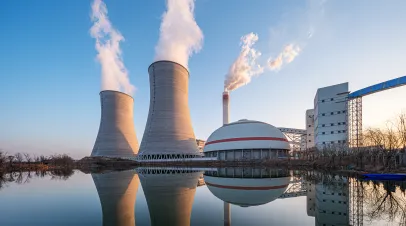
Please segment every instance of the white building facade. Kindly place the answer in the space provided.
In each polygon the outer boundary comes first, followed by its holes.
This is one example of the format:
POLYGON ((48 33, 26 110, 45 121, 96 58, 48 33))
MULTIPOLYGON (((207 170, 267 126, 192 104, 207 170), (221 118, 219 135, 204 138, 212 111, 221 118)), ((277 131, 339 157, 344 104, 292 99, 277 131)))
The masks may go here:
POLYGON ((315 146, 314 139, 315 139, 314 132, 315 131, 314 124, 314 109, 310 109, 306 110, 306 148, 306 149, 310 149, 314 147, 315 146))
POLYGON ((347 102, 348 92, 348 83, 339 84, 318 89, 314 101, 314 145, 319 149, 323 149, 324 147, 342 145, 347 145, 348 135, 347 127, 348 121, 347 102))

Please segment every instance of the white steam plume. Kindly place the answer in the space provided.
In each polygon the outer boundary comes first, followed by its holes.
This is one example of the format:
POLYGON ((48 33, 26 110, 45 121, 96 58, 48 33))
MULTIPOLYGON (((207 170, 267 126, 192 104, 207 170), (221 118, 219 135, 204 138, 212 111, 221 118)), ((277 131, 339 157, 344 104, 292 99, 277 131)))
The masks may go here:
POLYGON ((194 6, 195 0, 167 0, 166 3, 167 7, 167 11, 163 14, 160 29, 160 35, 158 43, 155 49, 156 53, 154 61, 164 60, 168 60, 176 62, 188 68, 188 59, 192 54, 200 51, 203 43, 203 34, 196 22, 194 16, 194 6))
POLYGON ((96 43, 95 47, 98 52, 97 58, 101 65, 102 69, 102 81, 101 90, 113 90, 122 91, 131 95, 133 94, 135 87, 130 83, 127 70, 125 67, 121 56, 122 52, 120 48, 120 41, 124 41, 124 38, 119 31, 114 28, 107 15, 107 9, 105 3, 101 0, 94 0, 92 7, 91 19, 94 23, 90 30, 91 36, 96 39, 96 43))
POLYGON ((224 85, 225 91, 231 91, 236 89, 250 82, 251 81, 251 77, 263 73, 263 67, 256 63, 257 58, 262 54, 252 47, 258 39, 258 35, 253 33, 249 33, 241 38, 241 51, 238 57, 230 67, 225 79, 224 85))
POLYGON ((279 55, 275 58, 274 59, 270 58, 268 61, 268 65, 270 70, 279 70, 284 65, 282 64, 287 64, 293 61, 299 53, 300 53, 301 49, 298 45, 292 44, 290 44, 286 46, 285 47, 279 55))

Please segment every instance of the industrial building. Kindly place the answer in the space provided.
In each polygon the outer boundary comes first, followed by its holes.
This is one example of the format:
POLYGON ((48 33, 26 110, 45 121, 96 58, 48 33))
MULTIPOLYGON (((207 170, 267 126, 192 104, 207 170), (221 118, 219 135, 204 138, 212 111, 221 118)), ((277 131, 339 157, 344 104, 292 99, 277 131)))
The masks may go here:
POLYGON ((124 93, 116 91, 106 90, 100 92, 101 110, 101 117, 99 131, 92 151, 91 156, 120 157, 134 157, 138 152, 139 147, 134 126, 133 113, 133 107, 134 103, 132 97, 124 93))
POLYGON ((187 69, 180 64, 170 61, 158 61, 151 64, 148 69, 150 85, 150 104, 148 117, 138 156, 139 160, 147 159, 166 159, 189 158, 200 157, 201 155, 197 148, 195 136, 192 126, 188 102, 188 89, 189 73, 187 69))
POLYGON ((287 157, 290 147, 287 139, 281 131, 275 127, 269 124, 257 121, 243 119, 233 123, 225 124, 210 135, 205 145, 204 150, 205 157, 215 157, 219 160, 225 161, 254 160, 278 158, 287 157))
POLYGON ((312 109, 308 109, 306 112, 306 120, 305 118, 306 124, 306 138, 305 136, 306 147, 303 149, 302 150, 310 149, 314 147, 315 145, 315 140, 314 130, 315 132, 314 125, 314 110, 312 109))
POLYGON ((139 183, 138 175, 132 170, 127 171, 92 174, 92 175, 100 201, 101 205, 103 221, 103 226, 135 226, 135 220, 134 209, 139 183))
POLYGON ((336 85, 330 86, 318 89, 314 101, 314 143, 319 149, 329 145, 345 144, 347 141, 347 121, 348 123, 347 109, 348 83, 344 83, 336 85))

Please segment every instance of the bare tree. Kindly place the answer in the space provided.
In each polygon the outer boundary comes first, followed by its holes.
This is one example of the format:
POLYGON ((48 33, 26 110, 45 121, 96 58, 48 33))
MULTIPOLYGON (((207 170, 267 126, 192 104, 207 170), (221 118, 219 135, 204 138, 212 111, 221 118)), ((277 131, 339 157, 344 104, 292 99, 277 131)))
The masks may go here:
POLYGON ((25 153, 23 154, 24 156, 26 161, 30 166, 32 159, 29 153, 25 153))
POLYGON ((13 156, 15 156, 15 160, 20 164, 21 164, 23 160, 23 155, 21 153, 17 153, 13 156))

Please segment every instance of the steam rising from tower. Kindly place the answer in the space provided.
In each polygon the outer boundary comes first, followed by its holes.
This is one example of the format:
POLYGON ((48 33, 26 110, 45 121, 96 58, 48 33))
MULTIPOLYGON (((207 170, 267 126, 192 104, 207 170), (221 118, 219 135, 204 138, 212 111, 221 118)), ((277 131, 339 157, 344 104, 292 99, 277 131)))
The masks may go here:
POLYGON ((231 91, 236 89, 250 82, 252 76, 257 75, 263 73, 263 67, 256 63, 257 59, 261 54, 260 52, 253 48, 253 46, 258 40, 258 35, 253 33, 249 33, 241 38, 241 51, 238 57, 231 66, 228 73, 227 72, 226 78, 224 83, 224 87, 226 91, 231 91))
POLYGON ((101 105, 101 117, 99 130, 94 147, 92 151, 91 156, 122 157, 133 157, 138 151, 138 143, 134 127, 133 114, 133 98, 126 94, 116 91, 103 91, 100 93, 101 105))
POLYGON ((188 59, 191 54, 199 52, 202 47, 203 39, 203 34, 196 22, 194 16, 194 0, 166 0, 167 11, 163 15, 160 30, 160 37, 157 46, 155 47, 156 55, 154 60, 156 61, 167 60, 176 62, 188 68, 188 59))
POLYGON ((128 77, 128 73, 125 67, 121 56, 122 52, 120 48, 120 42, 124 40, 124 38, 119 31, 114 28, 107 15, 107 9, 105 3, 100 0, 94 0, 91 8, 92 8, 91 18, 94 23, 90 30, 91 36, 96 39, 96 43, 95 47, 98 53, 97 58, 101 65, 102 79, 101 90, 111 90, 122 91, 128 94, 132 95, 135 88, 130 82, 128 77))
POLYGON ((286 46, 285 47, 281 53, 274 59, 270 58, 268 61, 268 65, 271 70, 280 70, 283 64, 287 64, 293 61, 298 54, 299 54, 301 50, 299 46, 294 44, 290 44, 286 46))

